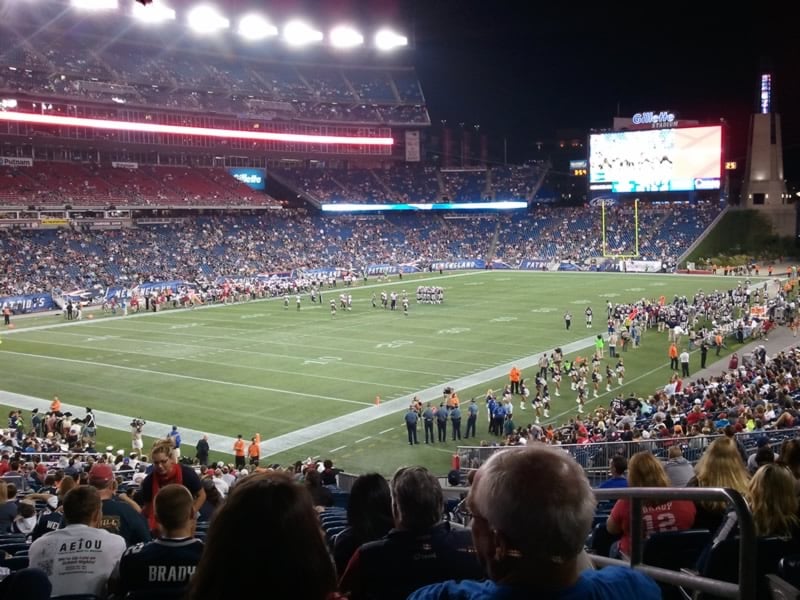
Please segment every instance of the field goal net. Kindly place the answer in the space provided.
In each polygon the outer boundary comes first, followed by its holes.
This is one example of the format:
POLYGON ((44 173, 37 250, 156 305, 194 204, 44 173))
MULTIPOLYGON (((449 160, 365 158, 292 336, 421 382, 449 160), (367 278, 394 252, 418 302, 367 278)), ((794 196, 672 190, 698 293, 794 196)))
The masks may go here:
POLYGON ((638 199, 631 203, 624 204, 601 202, 602 244, 602 257, 612 259, 631 259, 640 257, 639 234, 638 199))

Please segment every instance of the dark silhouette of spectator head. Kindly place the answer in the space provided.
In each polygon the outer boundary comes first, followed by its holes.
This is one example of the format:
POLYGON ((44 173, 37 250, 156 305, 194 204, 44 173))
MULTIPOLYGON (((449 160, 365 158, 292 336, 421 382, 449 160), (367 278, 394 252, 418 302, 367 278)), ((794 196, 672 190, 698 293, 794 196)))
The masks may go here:
POLYGON ((322 476, 316 469, 310 469, 306 471, 304 481, 306 486, 309 491, 316 506, 330 507, 333 506, 333 496, 330 490, 324 487, 322 483, 322 476))
POLYGON ((339 575, 343 574, 356 549, 363 544, 382 538, 391 530, 394 524, 390 489, 387 480, 381 475, 374 472, 358 476, 351 489, 347 509, 347 517, 348 527, 334 538, 333 553, 339 575))
POLYGON ((794 439, 784 441, 781 447, 779 455, 779 462, 790 470, 796 479, 800 479, 800 440, 794 439))
POLYGON ((491 579, 496 581, 509 579, 534 582, 538 587, 550 584, 560 585, 564 579, 575 578, 578 560, 591 527, 596 501, 588 481, 580 466, 566 453, 542 444, 494 453, 479 469, 468 497, 468 504, 473 516, 472 529, 475 548, 491 579))
POLYGON ((308 490, 295 482, 285 473, 255 473, 240 481, 232 490, 223 506, 217 511, 208 532, 205 550, 191 583, 187 600, 200 600, 251 595, 253 590, 269 582, 270 596, 281 598, 325 599, 336 587, 336 573, 320 528, 320 522, 308 490))
POLYGON ((443 511, 443 494, 438 480, 426 468, 419 466, 412 467, 402 467, 396 471, 391 481, 392 503, 395 524, 396 528, 416 532, 422 532, 434 526, 442 519, 443 511))
POLYGON ((611 458, 610 464, 610 469, 611 475, 615 477, 619 477, 623 476, 628 468, 628 461, 624 456, 620 455, 616 455, 611 458))
POLYGON ((379 538, 386 534, 393 525, 391 492, 387 481, 382 475, 375 473, 368 473, 357 478, 353 484, 348 502, 347 513, 348 523, 353 529, 360 543, 379 538))
POLYGON ((775 455, 771 447, 767 446, 759 447, 754 458, 757 466, 760 467, 765 465, 770 464, 775 462, 775 455))

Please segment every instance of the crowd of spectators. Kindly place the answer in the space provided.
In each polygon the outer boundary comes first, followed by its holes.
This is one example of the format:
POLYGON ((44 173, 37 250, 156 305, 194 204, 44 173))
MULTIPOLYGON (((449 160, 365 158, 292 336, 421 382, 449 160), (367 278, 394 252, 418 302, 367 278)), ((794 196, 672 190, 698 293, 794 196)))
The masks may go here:
POLYGON ((31 205, 45 207, 99 207, 196 206, 266 206, 276 204, 275 200, 265 194, 255 192, 245 184, 237 180, 224 169, 181 166, 143 166, 133 170, 88 163, 36 162, 30 167, 19 168, 0 166, 0 206, 27 208, 31 205))
MULTIPOLYGON (((44 292, 58 288, 66 291, 119 285, 132 287, 143 282, 183 280, 189 282, 220 277, 251 277, 262 274, 329 267, 359 272, 370 264, 415 264, 424 269, 437 261, 490 258, 494 233, 500 228, 495 258, 514 266, 523 258, 545 258, 549 260, 584 260, 593 256, 600 233, 590 233, 599 224, 596 211, 587 208, 556 210, 535 209, 529 216, 472 216, 468 218, 443 218, 439 215, 411 213, 355 219, 347 216, 328 218, 298 210, 276 210, 250 215, 220 213, 204 217, 180 217, 170 223, 100 231, 86 231, 80 226, 47 230, 0 229, 0 250, 7 257, 0 275, 0 296, 44 292), (582 224, 579 241, 570 241, 571 224, 582 224)), ((156 193, 170 186, 198 185, 191 170, 165 167, 161 187, 156 188, 155 177, 131 177, 119 169, 107 169, 117 187, 130 193, 156 193)), ((673 237, 673 230, 657 227, 642 234, 639 239, 653 247, 661 247, 660 238, 666 235, 671 254, 644 256, 668 261, 681 253, 692 240, 673 237)), ((227 174, 218 172, 219 180, 206 179, 202 185, 226 193, 227 174)), ((106 185, 99 175, 90 180, 67 179, 63 184, 78 189, 90 182, 106 185)), ((708 209, 698 211, 709 221, 714 213, 708 209)), ((655 218, 664 218, 660 207, 655 218)))
MULTIPOLYGON (((601 216, 598 208, 586 206, 553 210, 549 207, 535 206, 531 215, 513 217, 500 220, 496 259, 512 264, 524 259, 556 260, 583 263, 586 258, 604 256, 601 216)), ((681 204, 645 205, 640 203, 638 213, 638 237, 640 258, 648 260, 660 260, 669 264, 686 251, 699 234, 707 228, 723 207, 718 203, 708 202, 687 206, 681 204)), ((635 254, 635 240, 637 228, 632 213, 632 208, 622 207, 606 218, 606 243, 605 254, 635 254)))
POLYGON ((532 166, 510 167, 462 171, 437 168, 425 165, 411 163, 380 169, 336 169, 309 167, 276 170, 297 190, 310 195, 317 201, 327 203, 427 203, 443 201, 460 202, 476 202, 490 200, 506 200, 531 201, 533 191, 541 176, 540 170, 532 166))
MULTIPOLYGON (((739 443, 753 454, 768 439, 773 446, 794 435, 800 422, 800 346, 768 356, 762 344, 732 369, 723 371, 718 375, 691 380, 675 371, 662 389, 643 397, 616 395, 608 405, 571 419, 566 424, 541 426, 535 423, 503 431, 499 445, 523 445, 537 441, 566 446, 583 467, 604 469, 616 454, 630 456, 640 450, 647 450, 666 460, 671 447, 681 448, 681 455, 695 462, 716 436, 739 436, 739 443)), ((672 304, 643 303, 609 306, 609 323, 615 340, 619 330, 641 337, 667 334, 668 338, 700 349, 703 356, 724 345, 726 339, 746 328, 756 338, 765 324, 748 316, 734 317, 750 296, 732 289, 730 294, 698 294, 690 300, 676 297, 672 304), (706 328, 704 323, 716 323, 716 329, 706 328), (731 297, 729 302, 719 301, 722 296, 731 297)), ((548 396, 548 388, 561 388, 554 376, 558 368, 555 352, 548 358, 549 367, 536 380, 537 397, 548 396)), ((472 451, 465 458, 465 465, 477 466, 498 444, 497 440, 483 443, 488 452, 472 451)), ((771 305, 786 303, 787 311, 793 312, 785 297, 779 296, 771 305)), ((565 373, 564 381, 576 379, 565 373)))

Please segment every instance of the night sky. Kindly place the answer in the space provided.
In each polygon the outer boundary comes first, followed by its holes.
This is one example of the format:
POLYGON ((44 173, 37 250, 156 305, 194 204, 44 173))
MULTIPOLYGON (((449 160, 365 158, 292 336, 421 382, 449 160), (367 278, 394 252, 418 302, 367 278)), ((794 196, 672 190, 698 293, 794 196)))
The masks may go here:
POLYGON ((684 13, 669 3, 641 3, 629 10, 616 3, 611 10, 598 4, 587 10, 567 1, 561 9, 545 8, 530 3, 429 1, 405 3, 403 14, 412 31, 415 47, 409 54, 418 70, 433 122, 477 124, 493 137, 508 136, 511 158, 526 159, 535 141, 553 142, 559 129, 608 128, 614 115, 627 116, 646 110, 672 110, 681 118, 717 123, 722 117, 730 126, 730 158, 743 161, 747 138, 748 117, 755 109, 759 74, 766 67, 774 73, 775 110, 782 115, 787 177, 800 177, 800 114, 800 62, 796 31, 785 15, 760 17, 742 15, 735 20, 684 13))

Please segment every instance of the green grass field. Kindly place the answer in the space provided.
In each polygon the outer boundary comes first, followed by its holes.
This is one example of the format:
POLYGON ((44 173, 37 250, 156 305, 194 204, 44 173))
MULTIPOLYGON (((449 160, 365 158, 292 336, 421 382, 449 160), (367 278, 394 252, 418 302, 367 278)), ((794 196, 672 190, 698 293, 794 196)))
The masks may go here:
MULTIPOLYGON (((682 294, 736 285, 733 278, 685 276, 510 272, 506 271, 432 274, 353 287, 353 312, 340 311, 332 318, 327 303, 342 290, 325 290, 322 307, 304 296, 301 310, 296 312, 293 298, 287 311, 279 299, 114 318, 98 314, 94 319, 68 323, 53 315, 14 320, 15 329, 3 333, 0 352, 1 390, 33 397, 24 404, 26 421, 33 405, 45 410, 55 393, 81 417, 85 405, 100 411, 98 445, 130 448, 130 434, 126 426, 135 415, 149 421, 144 434, 159 438, 175 423, 184 432, 185 454, 193 455, 194 434, 203 431, 213 436, 214 457, 229 460, 232 437, 260 432, 264 441, 263 463, 287 463, 310 456, 329 457, 350 473, 376 470, 389 475, 399 464, 425 464, 440 474, 447 472, 456 443, 408 446, 402 417, 413 393, 438 403, 443 387, 453 384, 462 400, 481 396, 478 438, 487 439, 483 396, 488 388, 503 388, 511 364, 521 365, 524 377, 533 377, 536 353, 578 342, 605 331, 605 303, 682 294), (407 290, 411 299, 410 315, 371 307, 372 293, 407 290), (443 305, 423 305, 413 302, 417 282, 446 288, 443 305), (594 329, 586 329, 582 312, 590 304, 595 312, 594 329), (569 309, 573 316, 572 329, 566 332, 562 315, 569 309), (379 408, 374 405, 376 395, 383 399, 379 408)), ((642 347, 625 353, 627 377, 623 390, 646 396, 669 378, 666 334, 646 331, 642 347)), ((562 423, 575 413, 575 398, 566 384, 554 404, 550 421, 562 423)), ((515 423, 525 425, 531 417, 515 410, 515 423)), ((612 394, 604 394, 593 403, 607 404, 612 394)), ((699 368, 699 357, 692 355, 692 368, 699 368)))

